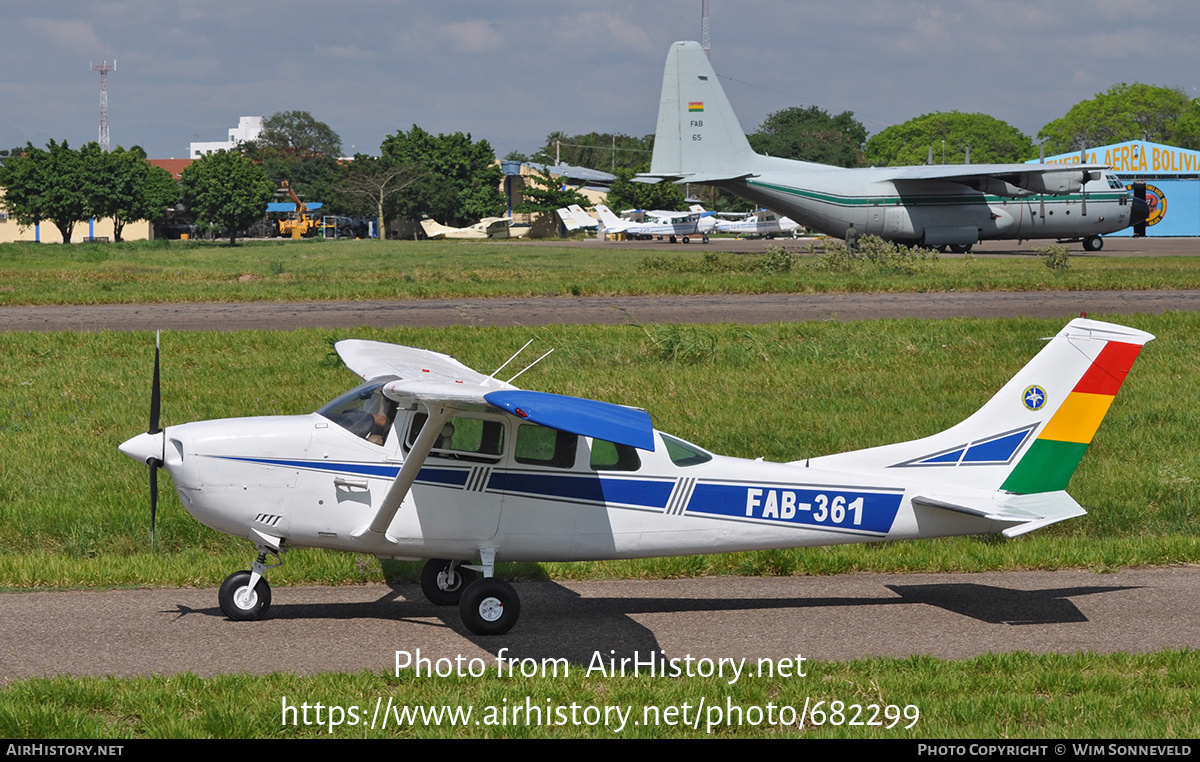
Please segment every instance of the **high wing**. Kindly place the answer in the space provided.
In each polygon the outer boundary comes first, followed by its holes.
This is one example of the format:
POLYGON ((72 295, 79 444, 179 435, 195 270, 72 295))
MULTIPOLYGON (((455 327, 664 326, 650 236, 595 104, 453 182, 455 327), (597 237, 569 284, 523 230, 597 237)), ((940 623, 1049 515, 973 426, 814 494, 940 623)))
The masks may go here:
POLYGON ((335 343, 335 349, 347 367, 364 379, 394 376, 399 378, 385 384, 382 391, 385 396, 404 405, 422 405, 428 412, 428 419, 408 451, 400 470, 370 524, 355 531, 351 536, 360 540, 369 535, 383 536, 411 488, 447 422, 457 412, 469 410, 500 409, 520 419, 559 430, 654 451, 652 420, 645 411, 600 401, 519 389, 508 383, 475 371, 448 355, 428 350, 367 340, 345 340, 335 343))
POLYGON ((502 232, 506 231, 511 223, 511 218, 485 218, 478 223, 478 227, 484 231, 490 237, 502 232))
POLYGON ((897 167, 895 172, 884 178, 896 182, 956 182, 984 192, 1003 196, 1018 197, 1045 193, 1054 195, 1080 192, 1087 180, 1100 178, 1108 166, 1097 164, 987 164, 969 165, 930 165, 897 167))

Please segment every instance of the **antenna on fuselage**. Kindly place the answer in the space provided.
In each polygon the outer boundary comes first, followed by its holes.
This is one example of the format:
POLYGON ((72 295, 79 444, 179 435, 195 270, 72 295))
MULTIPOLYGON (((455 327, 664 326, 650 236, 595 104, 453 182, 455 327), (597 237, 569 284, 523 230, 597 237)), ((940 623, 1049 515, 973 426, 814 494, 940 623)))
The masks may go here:
POLYGON ((528 366, 509 379, 506 383, 510 383, 518 377, 538 363, 554 351, 554 349, 551 349, 528 366))
POLYGON ((493 378, 505 367, 509 364, 527 348, 536 339, 530 339, 524 346, 515 353, 503 364, 487 378, 493 378))

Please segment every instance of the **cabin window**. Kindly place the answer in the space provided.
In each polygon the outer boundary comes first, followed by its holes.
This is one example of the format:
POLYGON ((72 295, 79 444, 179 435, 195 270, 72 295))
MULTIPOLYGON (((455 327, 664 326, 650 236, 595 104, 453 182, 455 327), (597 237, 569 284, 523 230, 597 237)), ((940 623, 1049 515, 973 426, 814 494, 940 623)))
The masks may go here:
POLYGON ((387 381, 376 380, 358 386, 333 400, 320 408, 316 412, 355 435, 374 444, 381 445, 385 443, 398 407, 397 403, 386 398, 382 393, 382 388, 387 381))
POLYGON ((636 448, 631 446, 598 439, 592 441, 590 464, 591 470, 602 471, 635 471, 639 469, 641 464, 636 448))
POLYGON ((701 464, 712 460, 712 455, 689 443, 664 434, 659 433, 669 457, 676 466, 685 467, 701 464))
MULTIPOLYGON (((435 456, 487 462, 498 460, 503 452, 504 438, 504 424, 500 421, 460 416, 449 418, 431 452, 435 456)), ((428 417, 426 413, 415 413, 407 440, 407 447, 411 449, 428 417)))
POLYGON ((538 425, 526 424, 518 427, 514 457, 517 463, 557 468, 572 468, 575 462, 578 438, 575 434, 538 425))

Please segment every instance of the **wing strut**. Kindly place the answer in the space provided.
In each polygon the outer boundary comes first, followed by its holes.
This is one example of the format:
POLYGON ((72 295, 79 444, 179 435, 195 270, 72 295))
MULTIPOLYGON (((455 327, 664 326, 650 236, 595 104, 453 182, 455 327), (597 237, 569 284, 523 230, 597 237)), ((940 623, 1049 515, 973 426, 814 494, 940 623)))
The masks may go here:
POLYGON ((409 491, 421 468, 441 434, 446 423, 455 410, 446 406, 429 405, 429 416, 415 442, 409 451, 395 480, 385 496, 376 515, 369 526, 355 531, 351 536, 360 541, 368 534, 383 535, 390 543, 395 541, 386 535, 386 531, 409 491))

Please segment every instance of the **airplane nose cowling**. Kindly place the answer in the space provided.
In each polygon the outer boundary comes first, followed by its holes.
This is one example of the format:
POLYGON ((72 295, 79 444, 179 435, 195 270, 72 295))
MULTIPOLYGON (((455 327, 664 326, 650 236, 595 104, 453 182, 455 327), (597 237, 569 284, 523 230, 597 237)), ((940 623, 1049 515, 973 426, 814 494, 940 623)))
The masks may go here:
POLYGON ((164 455, 165 433, 161 431, 156 433, 142 433, 122 443, 118 448, 122 453, 143 464, 147 463, 152 459, 161 461, 164 455))

